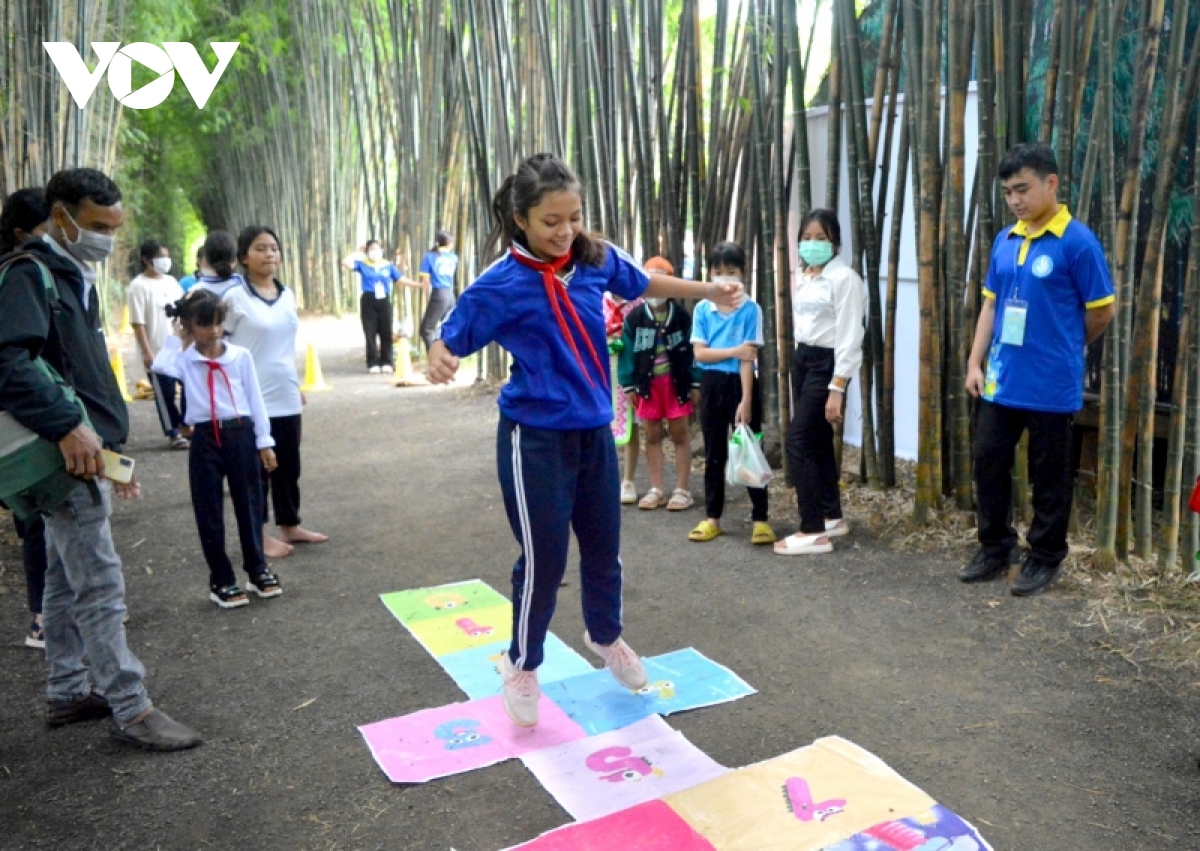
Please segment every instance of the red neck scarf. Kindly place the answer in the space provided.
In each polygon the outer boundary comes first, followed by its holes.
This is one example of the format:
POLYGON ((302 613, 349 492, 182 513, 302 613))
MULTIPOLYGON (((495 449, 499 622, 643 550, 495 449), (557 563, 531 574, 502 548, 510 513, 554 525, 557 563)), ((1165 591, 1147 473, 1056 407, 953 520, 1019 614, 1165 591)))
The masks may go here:
POLYGON ((220 448, 221 444, 220 429, 218 422, 215 388, 215 375, 219 372, 226 384, 229 391, 230 400, 233 405, 236 413, 236 405, 231 385, 227 374, 220 363, 214 360, 204 360, 208 368, 207 382, 210 404, 210 415, 216 443, 220 448))
POLYGON ((607 374, 591 340, 567 293, 566 288, 556 274, 572 261, 573 256, 571 252, 550 262, 543 262, 520 251, 514 246, 509 248, 511 256, 520 264, 540 272, 544 286, 561 334, 571 349, 577 362, 589 385, 594 387, 596 383, 581 356, 574 334, 565 319, 562 307, 564 305, 586 345, 598 375, 603 383, 607 386, 607 374))

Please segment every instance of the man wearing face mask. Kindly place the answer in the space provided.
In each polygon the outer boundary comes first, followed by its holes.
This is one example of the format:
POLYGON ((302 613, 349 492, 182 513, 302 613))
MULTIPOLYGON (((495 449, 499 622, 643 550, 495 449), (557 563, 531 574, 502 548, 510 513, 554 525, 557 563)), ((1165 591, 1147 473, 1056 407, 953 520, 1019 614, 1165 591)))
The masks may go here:
POLYGON ((123 221, 120 190, 107 176, 91 168, 59 171, 45 187, 53 224, 43 240, 28 243, 23 250, 50 269, 57 291, 57 305, 52 303, 35 262, 19 261, 9 268, 0 292, 0 406, 19 423, 60 447, 67 472, 80 480, 67 499, 45 515, 48 563, 42 613, 49 674, 47 724, 52 728, 112 716, 111 734, 118 741, 151 750, 177 750, 198 745, 200 736, 153 706, 144 687, 145 669, 126 645, 124 582, 109 525, 112 492, 129 499, 141 494, 136 479, 121 487, 104 479, 103 449, 120 450, 129 430, 126 408, 109 363, 100 321, 94 264, 105 260, 113 250, 115 233, 123 221), (35 366, 39 355, 61 375, 84 405, 86 420, 61 387, 35 366))
POLYGON ((132 280, 127 291, 127 301, 130 320, 148 378, 151 384, 163 433, 173 449, 183 450, 189 448, 189 440, 179 432, 186 412, 185 396, 180 395, 180 404, 175 403, 180 383, 172 377, 153 372, 150 367, 156 355, 172 332, 171 323, 165 312, 166 306, 174 303, 183 297, 185 291, 170 273, 172 262, 167 248, 155 239, 143 241, 139 251, 141 273, 132 280))

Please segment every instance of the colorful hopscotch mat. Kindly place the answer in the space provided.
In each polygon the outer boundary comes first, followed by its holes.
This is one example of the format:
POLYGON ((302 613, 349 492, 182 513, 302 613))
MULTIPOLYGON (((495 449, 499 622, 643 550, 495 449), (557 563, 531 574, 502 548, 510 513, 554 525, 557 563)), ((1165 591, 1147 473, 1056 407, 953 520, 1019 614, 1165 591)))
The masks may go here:
POLYGON ((754 689, 730 670, 714 662, 691 647, 659 656, 644 658, 648 680, 647 686, 635 691, 624 689, 607 670, 595 670, 586 674, 542 684, 542 692, 590 734, 602 733, 624 727, 651 715, 663 715, 720 704, 756 693, 754 689))
POLYGON ((727 669, 690 648, 645 660, 650 683, 636 692, 618 685, 608 670, 589 669, 589 673, 543 684, 538 726, 531 730, 516 727, 507 716, 499 696, 476 699, 365 725, 359 728, 378 764, 393 782, 417 783, 484 767, 514 757, 619 728, 650 717, 723 703, 755 692, 727 669))
POLYGON ((842 738, 828 737, 786 755, 731 772, 682 791, 604 817, 563 827, 516 848, 532 851, 583 851, 618 848, 628 851, 702 851, 756 851, 767 848, 783 851, 992 851, 975 829, 896 773, 877 757, 842 738))
POLYGON ((728 772, 657 715, 652 715, 624 728, 526 754, 520 758, 526 766, 572 817, 580 821, 598 818, 716 778, 728 772))
POLYGON ((515 726, 505 712, 499 696, 419 711, 403 717, 390 719, 358 727, 376 761, 391 781, 399 783, 419 783, 487 766, 534 751, 550 748, 586 737, 586 732, 544 696, 539 707, 540 721, 534 729, 515 726))
MULTIPOLYGON (((500 694, 501 680, 497 666, 511 639, 512 610, 510 601, 479 579, 457 583, 385 594, 379 599, 413 636, 442 666, 461 689, 472 699, 500 694)), ((544 663, 539 669, 539 678, 544 682, 594 671, 594 667, 578 653, 552 634, 548 634, 544 647, 544 663)))

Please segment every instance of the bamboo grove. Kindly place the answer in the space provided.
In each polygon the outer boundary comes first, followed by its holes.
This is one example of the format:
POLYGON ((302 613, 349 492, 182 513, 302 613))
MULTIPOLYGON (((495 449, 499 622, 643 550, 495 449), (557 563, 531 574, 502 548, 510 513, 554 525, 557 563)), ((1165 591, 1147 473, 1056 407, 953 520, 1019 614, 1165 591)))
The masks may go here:
MULTIPOLYGON (((562 153, 584 178, 589 225, 642 257, 661 252, 679 267, 691 249, 700 275, 705 246, 729 236, 747 246, 768 342, 760 360, 769 442, 777 446, 789 416, 790 289, 798 217, 816 205, 850 210, 843 224, 870 297, 862 374, 863 472, 871 487, 896 485, 896 397, 915 393, 920 400, 914 512, 917 523, 942 510, 971 510, 971 402, 963 389, 967 356, 992 241, 1010 219, 994 175, 999 156, 1018 141, 1046 140, 1059 154, 1063 202, 1102 237, 1118 292, 1118 319, 1089 355, 1089 394, 1098 420, 1095 531, 1098 565, 1136 554, 1170 571, 1200 549, 1200 527, 1180 499, 1200 471, 1200 181, 1197 174, 1200 4, 1177 0, 722 0, 231 0, 219 6, 184 0, 0 0, 6 33, 1 67, 0 175, 5 193, 74 162, 100 166, 138 187, 135 227, 143 233, 177 233, 181 209, 211 228, 270 222, 283 236, 291 281, 308 309, 334 311, 349 306, 353 285, 336 260, 369 234, 399 249, 409 269, 440 227, 454 231, 469 274, 479 268, 491 194, 520 158, 539 149, 562 153), (135 114, 100 96, 78 111, 59 85, 39 41, 240 39, 235 63, 202 114, 183 101, 135 114), (919 315, 919 387, 897 386, 897 307, 905 252, 916 256, 919 315), (816 103, 829 114, 821 141, 809 135, 816 103), (816 45, 828 45, 832 59, 816 62, 816 45), (804 94, 820 81, 816 102, 804 94)), ((492 349, 479 363, 485 378, 503 380, 505 353, 492 349)))

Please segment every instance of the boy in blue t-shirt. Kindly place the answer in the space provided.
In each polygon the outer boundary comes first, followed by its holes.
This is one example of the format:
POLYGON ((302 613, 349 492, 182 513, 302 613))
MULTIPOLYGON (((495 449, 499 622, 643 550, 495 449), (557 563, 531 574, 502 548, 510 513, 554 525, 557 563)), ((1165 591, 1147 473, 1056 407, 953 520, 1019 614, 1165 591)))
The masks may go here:
MULTIPOLYGON (((725 473, 731 427, 747 424, 756 435, 762 432, 762 403, 754 368, 758 348, 764 345, 761 311, 754 301, 747 299, 739 308, 729 311, 706 300, 696 305, 691 336, 696 364, 701 370, 700 395, 700 419, 705 448, 705 487, 706 517, 688 534, 691 541, 707 542, 722 534, 720 522, 724 507, 725 473)), ((744 250, 736 243, 722 242, 713 246, 706 259, 712 282, 743 281, 747 259, 744 250)), ((768 496, 765 488, 748 488, 753 508, 752 544, 771 544, 777 539, 768 522, 768 496)))
POLYGON ((1057 202, 1057 165, 1053 150, 1043 144, 1016 145, 1002 160, 998 169, 1007 204, 1020 221, 1000 233, 994 243, 966 379, 966 390, 979 400, 974 449, 979 551, 958 576, 964 582, 986 581, 1006 573, 1017 544, 1017 534, 1011 523, 1011 474, 1016 446, 1025 430, 1029 433, 1029 472, 1033 490, 1034 518, 1026 535, 1030 548, 1020 575, 1009 588, 1014 596, 1036 595, 1058 579, 1067 548, 1067 532, 1073 495, 1072 419, 1081 406, 1086 346, 1101 336, 1114 315, 1114 289, 1099 240, 1057 202))

